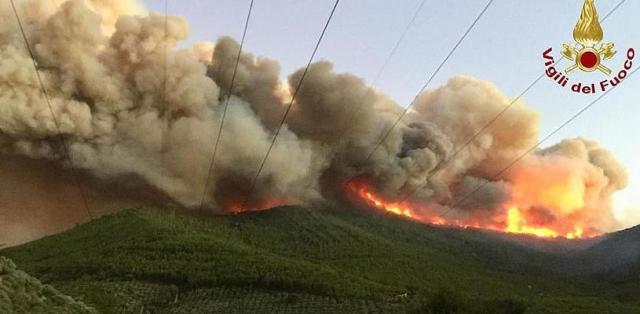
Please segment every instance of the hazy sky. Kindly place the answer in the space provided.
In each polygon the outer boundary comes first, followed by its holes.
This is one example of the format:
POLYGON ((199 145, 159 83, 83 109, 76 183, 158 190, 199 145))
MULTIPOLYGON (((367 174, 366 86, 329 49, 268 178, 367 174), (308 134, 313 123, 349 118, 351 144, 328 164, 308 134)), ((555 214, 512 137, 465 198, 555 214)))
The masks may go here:
MULTIPOLYGON (((557 57, 563 42, 573 43, 572 31, 584 0, 496 0, 429 87, 437 87, 454 75, 469 75, 494 82, 506 95, 516 97, 544 70, 542 52, 552 46, 557 57)), ((398 38, 418 7, 420 0, 342 0, 329 27, 316 57, 332 61, 337 71, 351 72, 371 83, 398 38)), ((415 22, 376 86, 406 106, 473 20, 486 4, 485 0, 427 0, 415 22)), ((640 141, 635 137, 640 135, 640 74, 627 80, 545 144, 550 145, 564 138, 581 136, 597 140, 612 151, 629 170, 630 186, 616 196, 616 213, 625 225, 640 224, 640 141)), ((334 0, 256 0, 245 43, 245 51, 275 59, 281 63, 283 77, 306 63, 333 4, 334 0)), ((214 41, 225 34, 239 40, 249 4, 249 0, 168 0, 169 15, 184 15, 191 25, 191 37, 186 44, 198 41, 214 41)), ((528 104, 540 111, 542 116, 541 137, 549 133, 598 96, 578 94, 559 87, 549 79, 544 78, 523 97, 528 104)), ((627 48, 633 47, 640 51, 639 20, 640 1, 631 0, 626 2, 603 23, 605 42, 614 42, 619 53, 606 63, 613 71, 621 70, 627 48)), ((575 72, 570 81, 598 82, 607 78, 598 72, 584 74, 575 72)), ((597 0, 596 4, 601 18, 621 0, 597 0)), ((150 11, 163 11, 165 0, 143 0, 150 11)))

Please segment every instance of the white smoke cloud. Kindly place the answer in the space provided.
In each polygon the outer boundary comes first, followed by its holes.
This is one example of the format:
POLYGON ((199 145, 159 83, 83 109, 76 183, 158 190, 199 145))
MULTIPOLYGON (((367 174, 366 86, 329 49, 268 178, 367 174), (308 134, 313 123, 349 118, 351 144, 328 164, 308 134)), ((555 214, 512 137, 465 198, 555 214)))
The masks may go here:
MULTIPOLYGON (((142 187, 152 187, 185 207, 199 207, 203 193, 207 208, 219 211, 238 208, 248 196, 248 189, 304 69, 292 73, 285 82, 280 80, 280 66, 276 61, 242 52, 231 94, 227 95, 239 46, 230 37, 181 49, 175 45, 189 36, 188 22, 182 17, 168 17, 165 35, 165 16, 146 13, 135 2, 99 0, 39 1, 24 0, 16 2, 63 137, 69 144, 72 164, 96 178, 111 183, 134 182, 142 187), (230 102, 216 162, 207 191, 203 191, 225 100, 229 95, 230 102)), ((483 182, 538 141, 539 114, 520 101, 446 165, 442 162, 512 101, 489 82, 469 77, 454 77, 442 87, 420 94, 414 109, 389 135, 368 161, 366 155, 403 110, 397 103, 349 73, 336 73, 328 61, 312 63, 283 129, 248 202, 250 209, 285 202, 302 202, 341 195, 344 182, 354 177, 366 177, 382 195, 395 199, 413 190, 416 200, 442 201, 442 207, 478 182, 483 182)), ((65 162, 53 117, 39 86, 31 61, 16 27, 4 22, 0 27, 0 152, 5 155, 65 162)), ((482 195, 472 198, 457 210, 467 213, 479 209, 498 211, 498 205, 511 199, 518 175, 532 169, 561 168, 575 185, 588 204, 578 209, 591 226, 604 229, 609 225, 611 194, 626 185, 626 173, 610 154, 592 141, 575 138, 538 152, 494 182, 489 182, 482 195)), ((5 21, 15 21, 9 6, 0 3, 0 16, 5 21)))

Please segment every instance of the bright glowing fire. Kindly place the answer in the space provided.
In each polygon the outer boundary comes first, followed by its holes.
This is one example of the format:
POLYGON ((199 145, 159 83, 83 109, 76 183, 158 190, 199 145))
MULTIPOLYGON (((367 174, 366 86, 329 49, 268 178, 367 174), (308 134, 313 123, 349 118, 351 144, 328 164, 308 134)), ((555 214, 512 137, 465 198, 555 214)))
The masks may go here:
MULTIPOLYGON (((413 204, 407 201, 399 202, 387 201, 379 195, 368 185, 362 182, 352 181, 347 184, 347 190, 360 201, 369 206, 383 210, 390 213, 406 217, 410 219, 429 224, 466 228, 478 228, 508 233, 532 235, 545 238, 556 238, 560 237, 571 239, 592 237, 598 234, 594 231, 588 232, 577 222, 567 225, 555 223, 546 223, 536 222, 535 214, 530 211, 521 209, 516 205, 504 206, 504 211, 488 219, 484 217, 468 217, 457 219, 445 218, 427 207, 413 204)), ((559 199, 572 199, 572 196, 561 195, 559 199)), ((556 189, 551 193, 558 193, 556 189)))
POLYGON ((234 214, 239 214, 244 212, 261 211, 280 206, 284 206, 298 203, 290 199, 278 198, 269 198, 261 201, 257 203, 249 203, 245 204, 242 202, 231 202, 227 207, 229 213, 234 214))

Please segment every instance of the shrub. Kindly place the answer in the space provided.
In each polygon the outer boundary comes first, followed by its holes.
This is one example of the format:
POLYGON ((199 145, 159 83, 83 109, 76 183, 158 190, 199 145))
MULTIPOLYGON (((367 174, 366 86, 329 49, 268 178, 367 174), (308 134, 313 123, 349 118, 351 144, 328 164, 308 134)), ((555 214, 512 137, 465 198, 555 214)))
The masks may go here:
POLYGON ((510 299, 502 299, 498 300, 494 300, 486 302, 483 308, 483 312, 487 313, 504 314, 521 314, 525 313, 527 309, 527 305, 523 302, 518 300, 510 299))
POLYGON ((15 264, 10 260, 4 257, 0 256, 0 313, 95 313, 95 310, 62 294, 52 287, 48 285, 44 285, 38 280, 21 271, 17 270, 15 264))
POLYGON ((441 289, 429 298, 419 298, 410 304, 408 310, 409 313, 422 314, 446 314, 469 313, 466 304, 460 296, 460 295, 450 290, 445 289, 441 289))

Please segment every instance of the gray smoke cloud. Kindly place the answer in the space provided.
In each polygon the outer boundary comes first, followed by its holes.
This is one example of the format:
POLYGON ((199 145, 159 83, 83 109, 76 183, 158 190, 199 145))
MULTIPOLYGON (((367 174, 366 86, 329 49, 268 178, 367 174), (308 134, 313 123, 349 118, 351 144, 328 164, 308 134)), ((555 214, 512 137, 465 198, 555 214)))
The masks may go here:
MULTIPOLYGON (((145 13, 134 1, 82 0, 16 1, 60 130, 70 149, 71 163, 92 178, 117 185, 126 181, 132 190, 151 188, 184 207, 198 208, 203 194, 206 208, 216 211, 239 210, 269 144, 304 70, 300 69, 282 80, 277 61, 242 52, 231 94, 227 95, 239 46, 233 39, 225 37, 214 43, 199 43, 183 49, 175 45, 189 36, 188 22, 182 17, 168 16, 165 35, 165 16, 145 13), (210 158, 227 96, 229 106, 214 170, 208 188, 204 190, 210 158)), ((337 73, 328 61, 313 62, 245 210, 286 203, 298 203, 340 196, 345 183, 352 178, 364 178, 383 196, 397 199, 410 192, 416 201, 432 202, 444 207, 473 186, 488 179, 538 140, 538 112, 519 102, 447 164, 441 163, 487 122, 512 101, 489 82, 469 77, 455 77, 439 88, 422 92, 409 114, 390 134, 369 160, 365 157, 402 111, 401 105, 350 73, 337 73)), ((31 61, 8 3, 0 5, 0 53, 0 151, 2 155, 54 162, 69 167, 57 138, 57 129, 37 80, 31 61)), ((480 210, 498 212, 501 203, 514 199, 515 180, 525 167, 542 167, 548 163, 566 166, 570 175, 588 170, 595 173, 590 179, 606 181, 599 190, 588 186, 583 196, 603 208, 597 212, 584 211, 595 227, 606 228, 598 219, 610 213, 610 195, 626 185, 626 172, 609 153, 593 141, 574 139, 537 152, 495 182, 488 182, 485 191, 454 210, 464 215, 480 210)))

